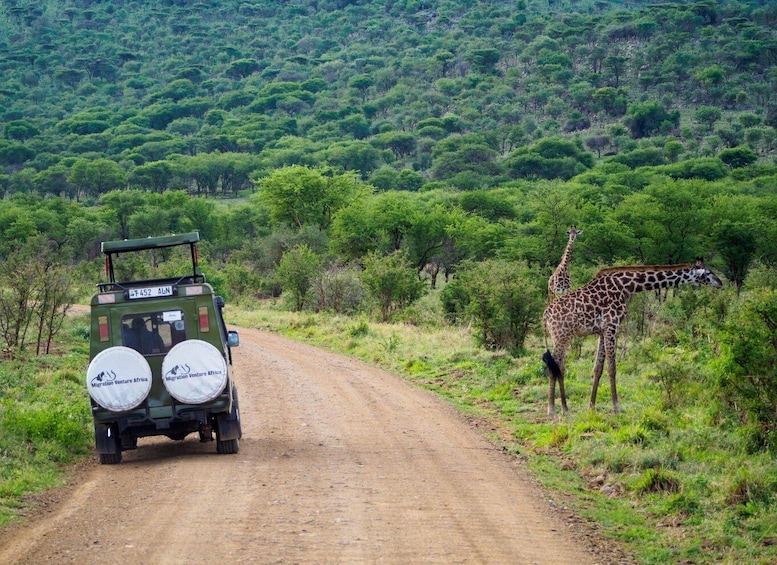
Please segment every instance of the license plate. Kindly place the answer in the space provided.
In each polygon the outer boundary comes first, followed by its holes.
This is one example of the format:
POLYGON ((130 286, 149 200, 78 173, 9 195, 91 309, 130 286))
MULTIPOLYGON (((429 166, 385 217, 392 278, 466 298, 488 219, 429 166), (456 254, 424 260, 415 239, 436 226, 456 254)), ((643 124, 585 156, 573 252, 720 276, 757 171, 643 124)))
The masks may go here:
POLYGON ((129 290, 129 299, 136 299, 151 298, 171 296, 173 295, 173 287, 169 285, 164 286, 149 287, 137 288, 133 288, 129 290))

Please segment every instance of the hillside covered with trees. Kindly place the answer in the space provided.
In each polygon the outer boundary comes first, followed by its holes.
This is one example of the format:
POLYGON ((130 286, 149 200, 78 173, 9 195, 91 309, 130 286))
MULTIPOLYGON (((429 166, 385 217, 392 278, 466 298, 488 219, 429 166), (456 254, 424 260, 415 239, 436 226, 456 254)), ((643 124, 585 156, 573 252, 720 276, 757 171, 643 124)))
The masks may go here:
POLYGON ((777 9, 769 2, 593 2, 319 1, 287 3, 245 2, 4 2, 0 8, 3 56, 0 62, 0 186, 6 199, 0 225, 2 240, 13 242, 39 232, 54 238, 71 260, 92 259, 101 240, 199 228, 221 261, 241 252, 260 275, 280 259, 257 258, 256 237, 274 237, 287 249, 298 239, 344 263, 372 252, 404 251, 417 270, 434 261, 449 273, 464 259, 480 260, 500 254, 550 272, 560 256, 569 223, 586 226, 578 257, 588 269, 617 262, 675 263, 701 256, 714 260, 739 287, 754 259, 774 263, 774 213, 777 53, 777 9), (259 192, 259 197, 224 210, 193 196, 244 196, 259 192), (37 198, 62 197, 39 207, 37 198))
MULTIPOLYGON (((598 158, 630 167, 669 165, 701 158, 718 158, 729 167, 771 162, 776 140, 777 9, 770 1, 662 3, 579 0, 528 3, 522 0, 479 2, 410 0, 373 2, 354 0, 279 2, 110 2, 6 0, 0 9, 0 112, 2 129, 0 185, 6 193, 29 192, 93 199, 114 188, 137 187, 158 192, 179 187, 203 194, 236 194, 251 187, 251 181, 285 165, 328 165, 338 170, 353 171, 379 189, 416 190, 432 185, 472 189, 492 187, 514 179, 566 179, 592 168, 598 158)), ((719 179, 727 170, 705 163, 693 175, 719 179)))

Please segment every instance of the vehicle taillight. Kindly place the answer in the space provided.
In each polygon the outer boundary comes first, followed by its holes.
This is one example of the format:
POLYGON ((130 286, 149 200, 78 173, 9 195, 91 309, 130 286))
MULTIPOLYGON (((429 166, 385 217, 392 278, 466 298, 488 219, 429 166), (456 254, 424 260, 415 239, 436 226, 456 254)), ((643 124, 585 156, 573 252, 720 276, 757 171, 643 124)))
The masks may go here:
POLYGON ((105 342, 109 340, 109 335, 108 316, 98 316, 98 324, 99 338, 100 342, 105 342))
POLYGON ((199 320, 199 326, 200 332, 209 332, 209 321, 208 306, 203 306, 198 308, 199 320))

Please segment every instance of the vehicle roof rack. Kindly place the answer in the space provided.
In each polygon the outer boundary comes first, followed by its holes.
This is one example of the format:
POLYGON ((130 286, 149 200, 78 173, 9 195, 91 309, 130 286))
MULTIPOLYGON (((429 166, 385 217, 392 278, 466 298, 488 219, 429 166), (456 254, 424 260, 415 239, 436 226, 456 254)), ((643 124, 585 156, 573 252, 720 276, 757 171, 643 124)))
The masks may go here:
POLYGON ((198 252, 196 244, 200 239, 198 231, 189 233, 160 236, 137 239, 130 239, 102 242, 101 249, 105 256, 105 269, 110 283, 116 283, 113 261, 114 256, 124 253, 178 246, 189 245, 191 251, 192 267, 192 275, 194 279, 198 278, 197 270, 198 262, 198 252))
POLYGON ((102 252, 106 254, 145 250, 175 246, 179 245, 196 244, 200 239, 198 231, 189 233, 136 239, 130 239, 102 242, 101 247, 102 252))

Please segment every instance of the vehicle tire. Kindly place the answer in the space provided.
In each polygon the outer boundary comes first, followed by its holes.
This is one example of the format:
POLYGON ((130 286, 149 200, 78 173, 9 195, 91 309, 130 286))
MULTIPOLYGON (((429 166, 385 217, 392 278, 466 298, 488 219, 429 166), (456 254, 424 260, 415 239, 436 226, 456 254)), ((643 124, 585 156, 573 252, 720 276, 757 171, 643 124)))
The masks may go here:
POLYGON ((217 435, 217 453, 222 454, 235 454, 239 452, 239 441, 237 438, 229 440, 222 440, 218 439, 218 432, 217 435))
POLYGON ((120 451, 119 453, 107 454, 99 454, 99 460, 100 464, 108 465, 119 464, 122 459, 122 455, 120 451))
MULTIPOLYGON (((222 440, 218 422, 217 420, 215 428, 216 434, 216 441, 217 453, 222 454, 235 454, 239 452, 239 438, 237 438, 226 440, 222 440)), ((237 423, 238 429, 240 426, 240 416, 238 399, 236 390, 233 391, 233 406, 230 416, 230 420, 237 423)), ((239 435, 242 436, 242 431, 239 435)))

